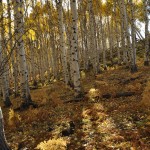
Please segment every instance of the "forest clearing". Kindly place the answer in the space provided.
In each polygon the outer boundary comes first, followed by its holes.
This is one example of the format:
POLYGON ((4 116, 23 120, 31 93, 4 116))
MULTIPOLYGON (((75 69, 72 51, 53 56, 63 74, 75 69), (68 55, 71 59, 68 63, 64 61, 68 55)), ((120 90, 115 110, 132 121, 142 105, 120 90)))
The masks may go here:
POLYGON ((150 31, 150 1, 148 0, 30 0, 0 0, 0 150, 85 150, 150 150, 150 31))

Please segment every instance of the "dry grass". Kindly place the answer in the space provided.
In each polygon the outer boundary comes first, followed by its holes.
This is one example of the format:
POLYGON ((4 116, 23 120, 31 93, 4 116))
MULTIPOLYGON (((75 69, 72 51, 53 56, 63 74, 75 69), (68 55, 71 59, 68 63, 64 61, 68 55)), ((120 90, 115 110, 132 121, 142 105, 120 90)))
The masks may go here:
POLYGON ((19 126, 21 122, 21 118, 19 114, 13 111, 15 110, 11 109, 9 111, 9 116, 8 123, 11 128, 15 128, 19 126))
POLYGON ((47 141, 41 142, 41 143, 37 145, 36 149, 45 150, 66 150, 67 144, 67 143, 64 139, 60 138, 58 139, 52 139, 47 141))
POLYGON ((143 97, 141 103, 148 107, 150 107, 150 78, 147 83, 147 85, 143 93, 143 97))
MULTIPOLYGON (((112 70, 106 71, 96 77, 91 77, 88 73, 82 81, 84 90, 87 94, 83 101, 77 103, 73 102, 69 103, 64 103, 64 102, 73 98, 74 93, 71 88, 67 87, 61 82, 58 81, 51 85, 31 92, 32 99, 37 103, 39 107, 35 109, 31 108, 27 110, 15 113, 11 110, 9 114, 9 110, 4 108, 4 117, 6 122, 8 122, 9 115, 12 120, 12 126, 16 121, 12 118, 17 118, 18 114, 21 119, 21 121, 15 125, 15 131, 11 126, 6 124, 6 136, 13 150, 17 150, 20 143, 23 143, 23 147, 27 147, 29 150, 33 150, 36 147, 42 150, 65 150, 67 146, 67 150, 78 149, 84 149, 88 150, 93 149, 100 149, 104 150, 113 149, 133 149, 133 147, 138 150, 147 150, 150 148, 149 141, 149 117, 147 108, 141 108, 139 104, 142 99, 148 99, 150 95, 149 91, 150 83, 149 83, 145 90, 145 82, 150 75, 150 71, 145 67, 140 68, 138 73, 132 74, 123 69, 112 70), (68 127, 69 121, 74 121, 75 125, 75 133, 66 138, 61 138, 61 132, 64 128, 68 127), (118 92, 127 91, 132 91, 137 94, 129 97, 114 98, 114 95, 118 92), (110 93, 112 97, 108 99, 102 98, 102 94, 110 93), (135 80, 129 80, 132 78, 138 78, 135 80), (141 93, 144 91, 143 98, 141 93), (52 132, 48 130, 52 128, 52 132), (145 146, 142 145, 143 142, 145 146), (130 82, 125 83, 126 81, 130 82)), ((20 99, 13 99, 14 108, 19 105, 20 99)))

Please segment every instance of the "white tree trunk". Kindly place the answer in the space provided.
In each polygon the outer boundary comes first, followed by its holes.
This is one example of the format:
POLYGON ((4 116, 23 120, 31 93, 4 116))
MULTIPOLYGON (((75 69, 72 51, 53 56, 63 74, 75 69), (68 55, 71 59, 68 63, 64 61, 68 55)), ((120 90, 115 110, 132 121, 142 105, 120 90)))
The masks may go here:
POLYGON ((106 65, 106 41, 105 37, 104 28, 102 20, 102 15, 100 11, 100 28, 101 34, 101 38, 102 42, 101 40, 102 44, 102 48, 103 58, 103 66, 105 70, 107 66, 106 65))
MULTIPOLYGON (((108 38, 109 42, 110 56, 110 60, 112 64, 113 62, 113 44, 112 46, 113 42, 112 37, 112 32, 113 28, 112 30, 110 22, 110 17, 108 15, 107 19, 108 29, 108 38)), ((112 21, 114 19, 112 18, 111 18, 112 21)), ((112 23, 112 22, 111 21, 111 23, 112 23)))
POLYGON ((124 32, 127 43, 127 48, 129 49, 127 49, 129 54, 129 58, 131 61, 132 57, 131 55, 133 50, 132 49, 131 41, 130 37, 129 26, 127 13, 125 1, 123 0, 120 1, 120 2, 122 14, 123 19, 124 23, 123 21, 124 25, 124 31, 122 32, 124 32))
POLYGON ((9 24, 8 23, 9 29, 9 47, 11 54, 11 59, 13 76, 14 82, 13 80, 14 84, 14 88, 15 96, 17 95, 18 91, 18 82, 17 75, 18 77, 17 71, 17 67, 15 63, 16 63, 15 60, 15 53, 13 49, 13 39, 11 38, 13 38, 12 34, 12 30, 11 21, 12 23, 11 16, 11 5, 10 7, 11 3, 10 5, 10 0, 7 0, 7 8, 8 6, 7 10, 8 14, 8 18, 9 24))
POLYGON ((63 71, 65 82, 67 85, 69 81, 69 75, 67 65, 67 55, 66 51, 65 38, 64 33, 63 18, 62 4, 62 0, 57 0, 58 17, 59 30, 60 40, 61 55, 62 61, 63 71))
POLYGON ((27 64, 26 61, 25 51, 23 37, 24 33, 24 29, 23 12, 23 1, 21 0, 16 0, 12 1, 14 2, 14 11, 15 27, 15 35, 16 33, 15 39, 17 43, 17 49, 19 65, 20 84, 21 92, 21 96, 25 101, 25 103, 29 103, 31 100, 29 87, 28 78, 27 64))
POLYGON ((72 64, 73 74, 73 78, 74 88, 77 93, 80 93, 81 92, 80 77, 79 65, 78 58, 78 39, 77 34, 78 36, 77 27, 77 19, 78 21, 77 13, 76 0, 70 0, 71 5, 72 19, 72 39, 71 44, 72 48, 71 46, 72 60, 72 64))
POLYGON ((148 66, 149 65, 150 55, 149 38, 149 32, 148 28, 149 24, 148 13, 148 9, 147 11, 148 7, 148 0, 143 0, 144 4, 144 8, 145 22, 145 55, 144 59, 145 57, 144 64, 146 66, 148 66))
MULTIPOLYGON (((0 15, 2 19, 1 20, 0 27, 1 25, 0 29, 1 27, 0 33, 1 31, 1 39, 2 53, 3 56, 1 57, 5 58, 2 60, 5 62, 3 62, 5 65, 3 69, 4 71, 6 82, 5 83, 7 87, 8 91, 10 87, 9 82, 9 60, 7 60, 7 56, 8 58, 7 53, 7 46, 5 34, 4 19, 3 12, 1 12, 1 15, 0 15)), ((2 11, 3 9, 3 7, 2 2, 0 5, 2 6, 2 11)))
POLYGON ((135 14, 134 10, 134 6, 135 7, 132 0, 130 0, 131 12, 131 29, 132 43, 131 59, 131 72, 133 73, 137 71, 136 60, 136 42, 135 35, 136 37, 135 32, 135 19, 134 12, 135 14))
POLYGON ((119 30, 118 32, 119 28, 118 27, 119 23, 117 21, 117 14, 116 7, 117 3, 115 1, 114 4, 114 13, 115 17, 114 15, 115 29, 115 34, 116 46, 117 50, 118 62, 119 66, 121 63, 121 55, 119 45, 119 30))
POLYGON ((89 34, 90 38, 90 51, 91 61, 93 66, 94 72, 96 75, 98 72, 99 64, 97 58, 98 57, 97 54, 96 40, 97 36, 96 38, 96 32, 95 32, 96 30, 95 21, 93 9, 93 2, 92 0, 88 0, 89 14, 89 21, 90 35, 89 34))
MULTIPOLYGON (((7 71, 8 67, 8 60, 6 63, 7 58, 6 60, 7 55, 6 57, 6 52, 4 40, 4 35, 3 20, 3 13, 4 12, 0 11, 0 16, 2 20, 1 19, 0 26, 0 78, 2 87, 3 99, 5 106, 8 106, 8 108, 11 104, 9 97, 9 89, 7 77, 8 73, 7 75, 8 69, 7 71)), ((0 10, 3 10, 2 1, 0 1, 0 10)))
POLYGON ((9 91, 8 87, 6 83, 7 83, 5 71, 4 69, 7 64, 4 63, 4 59, 3 54, 1 43, 2 43, 1 38, 1 34, 0 37, 0 67, 1 65, 0 70, 1 74, 0 77, 1 75, 0 79, 2 88, 3 98, 3 99, 5 106, 9 107, 11 104, 9 97, 9 91))
POLYGON ((1 106, 0 108, 0 149, 3 150, 11 150, 8 146, 5 135, 4 128, 4 123, 2 111, 1 106))

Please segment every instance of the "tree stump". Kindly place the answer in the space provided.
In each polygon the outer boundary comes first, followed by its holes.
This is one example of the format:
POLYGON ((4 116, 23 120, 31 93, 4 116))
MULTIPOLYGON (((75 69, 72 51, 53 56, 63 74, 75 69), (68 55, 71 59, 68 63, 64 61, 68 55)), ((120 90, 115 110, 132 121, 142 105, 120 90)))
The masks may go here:
POLYGON ((0 106, 0 150, 11 150, 8 146, 5 136, 4 129, 4 124, 2 111, 0 106))

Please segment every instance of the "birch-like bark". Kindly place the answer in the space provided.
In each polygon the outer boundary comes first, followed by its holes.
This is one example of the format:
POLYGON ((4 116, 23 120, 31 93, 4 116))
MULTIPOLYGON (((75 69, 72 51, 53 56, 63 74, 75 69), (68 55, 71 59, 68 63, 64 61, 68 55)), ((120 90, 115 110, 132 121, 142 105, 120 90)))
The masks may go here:
POLYGON ((5 106, 9 107, 11 104, 9 96, 9 89, 7 77, 8 73, 7 75, 8 69, 7 71, 8 67, 8 62, 6 62, 6 52, 4 40, 4 35, 3 20, 3 11, 2 13, 3 7, 2 0, 0 0, 0 16, 2 20, 0 23, 0 64, 1 80, 0 78, 2 88, 3 98, 3 99, 5 106))
POLYGON ((2 43, 1 38, 1 34, 0 36, 0 61, 1 69, 0 67, 1 71, 0 69, 1 73, 1 78, 0 79, 2 88, 3 98, 3 99, 5 106, 9 107, 11 104, 9 96, 9 90, 7 84, 6 76, 5 71, 4 69, 6 64, 4 62, 3 52, 1 44, 2 43))
MULTIPOLYGON (((109 43, 110 55, 110 60, 113 65, 113 53, 112 48, 113 50, 112 43, 113 43, 112 36, 112 31, 110 31, 114 29, 111 28, 110 19, 110 18, 108 15, 107 20, 108 30, 108 34, 109 43)), ((112 17, 111 19, 113 19, 112 17)), ((111 23, 112 23, 112 22, 111 21, 111 23)))
MULTIPOLYGON (((5 30, 4 17, 4 13, 3 15, 4 11, 1 11, 1 16, 0 14, 1 19, 0 24, 1 32, 0 30, 1 34, 1 41, 2 51, 3 49, 2 54, 4 58, 4 63, 6 64, 4 68, 3 68, 6 80, 6 85, 9 91, 10 86, 9 83, 9 60, 7 60, 7 48, 6 37, 5 30)), ((1 8, 1 10, 5 9, 3 7, 2 1, 0 2, 1 8)))
POLYGON ((127 52, 128 52, 126 48, 126 39, 125 28, 124 19, 124 15, 122 11, 123 10, 122 7, 122 2, 120 1, 117 3, 119 4, 120 12, 121 24, 120 22, 121 30, 121 49, 123 53, 123 63, 126 64, 128 63, 127 52))
POLYGON ((102 15, 100 11, 100 28, 101 34, 101 38, 102 42, 101 40, 102 44, 102 48, 103 52, 102 50, 103 58, 102 57, 103 60, 103 66, 105 70, 107 68, 106 63, 106 42, 105 37, 103 24, 102 19, 102 15))
POLYGON ((84 21, 83 19, 84 23, 83 21, 84 29, 84 43, 85 47, 84 54, 84 60, 85 58, 84 62, 85 60, 84 67, 87 71, 88 69, 89 71, 89 51, 88 42, 87 31, 88 33, 87 26, 87 22, 86 13, 85 11, 84 21))
POLYGON ((34 41, 31 40, 33 39, 29 40, 29 48, 31 49, 30 52, 31 64, 30 62, 31 66, 31 76, 33 81, 36 82, 36 78, 35 67, 36 69, 35 62, 35 54, 34 41))
POLYGON ((134 6, 135 7, 132 0, 130 0, 131 12, 131 29, 132 43, 131 59, 131 72, 133 73, 137 71, 136 58, 136 42, 135 35, 136 37, 135 30, 135 19, 134 12, 135 14, 134 10, 134 6))
POLYGON ((145 58, 144 63, 145 66, 149 66, 150 57, 150 53, 149 38, 149 32, 148 28, 149 24, 148 13, 148 9, 147 11, 148 7, 148 0, 143 0, 144 5, 144 9, 145 21, 145 53, 144 60, 145 58))
POLYGON ((3 8, 4 10, 2 0, 0 2, 1 7, 0 5, 2 11, 0 12, 1 14, 0 15, 1 19, 0 24, 1 28, 0 26, 1 30, 0 29, 1 34, 1 45, 3 50, 2 54, 3 52, 3 56, 6 61, 4 63, 8 65, 5 65, 4 70, 6 78, 7 89, 8 87, 8 90, 10 85, 9 84, 9 67, 8 63, 9 65, 9 60, 7 60, 7 49, 6 36, 5 27, 4 20, 5 22, 4 18, 5 20, 4 15, 4 13, 3 8))
POLYGON ((4 122, 1 106, 0 109, 0 149, 3 150, 11 150, 8 145, 6 139, 4 129, 4 122))
POLYGON ((55 79, 59 78, 58 77, 58 62, 57 57, 58 59, 57 54, 57 50, 55 44, 55 38, 53 30, 51 33, 51 38, 50 36, 51 41, 51 45, 52 57, 52 61, 53 59, 52 63, 53 73, 55 79))
POLYGON ((89 53, 88 42, 87 33, 88 35, 87 31, 88 33, 87 26, 87 19, 86 12, 86 8, 83 3, 85 2, 81 1, 80 4, 80 13, 81 11, 80 18, 80 25, 82 40, 82 46, 83 52, 82 54, 84 70, 88 70, 89 68, 89 53))
POLYGON ((114 2, 114 16, 115 28, 114 26, 115 30, 115 35, 116 45, 117 51, 118 61, 118 65, 122 64, 121 63, 121 55, 119 45, 119 33, 118 29, 119 31, 118 25, 119 25, 117 21, 117 14, 116 7, 117 3, 115 2, 114 2))
POLYGON ((24 29, 23 12, 23 0, 13 0, 14 4, 14 11, 15 27, 15 39, 17 43, 17 49, 19 65, 20 84, 21 92, 21 97, 26 101, 24 102, 28 104, 32 101, 31 99, 29 86, 28 79, 28 73, 26 60, 24 44, 23 37, 24 33, 24 29))
POLYGON ((123 0, 121 0, 120 3, 121 7, 122 15, 124 22, 124 31, 123 32, 125 33, 125 37, 127 42, 127 46, 129 55, 129 59, 132 60, 132 54, 131 56, 133 49, 132 51, 132 47, 130 37, 129 26, 127 13, 125 1, 123 0))
POLYGON ((80 93, 81 92, 80 77, 79 64, 78 60, 79 62, 78 57, 78 39, 77 35, 78 37, 77 24, 78 17, 77 15, 77 11, 76 0, 70 0, 71 7, 72 19, 72 37, 71 44, 72 48, 71 46, 72 60, 73 78, 74 88, 77 93, 80 93))
POLYGON ((91 60, 93 67, 95 75, 96 74, 98 73, 99 64, 97 60, 97 54, 96 39, 96 31, 95 27, 96 28, 94 15, 93 8, 93 2, 92 0, 88 0, 89 14, 89 21, 90 35, 89 34, 90 38, 90 52, 91 60))
POLYGON ((14 84, 14 89, 15 97, 17 95, 18 91, 18 81, 17 66, 15 60, 15 53, 13 49, 13 41, 12 30, 11 21, 12 23, 11 16, 11 9, 10 4, 11 6, 10 1, 11 0, 7 0, 7 7, 8 17, 9 25, 8 23, 9 33, 9 47, 11 52, 12 50, 11 54, 12 52, 11 57, 12 69, 13 73, 11 74, 13 74, 14 84))
POLYGON ((63 71, 65 82, 67 85, 69 82, 69 75, 67 65, 67 55, 65 41, 64 31, 63 18, 62 4, 62 0, 57 0, 57 4, 58 16, 59 32, 60 40, 61 56, 62 61, 63 71))
POLYGON ((49 18, 48 22, 49 26, 50 42, 51 48, 51 52, 52 66, 53 75, 56 80, 58 77, 58 62, 57 57, 58 59, 57 54, 58 54, 57 51, 55 44, 55 35, 54 30, 55 32, 55 25, 54 27, 53 23, 51 19, 52 15, 52 8, 50 8, 54 6, 51 6, 49 2, 47 1, 48 8, 49 8, 48 12, 49 18))
POLYGON ((72 87, 73 85, 73 71, 72 67, 73 69, 72 65, 72 61, 71 46, 71 30, 69 26, 69 24, 67 28, 66 28, 67 42, 68 47, 67 52, 67 56, 68 60, 67 58, 68 62, 67 64, 69 75, 69 83, 72 87))

